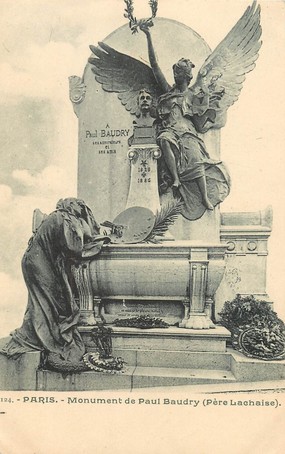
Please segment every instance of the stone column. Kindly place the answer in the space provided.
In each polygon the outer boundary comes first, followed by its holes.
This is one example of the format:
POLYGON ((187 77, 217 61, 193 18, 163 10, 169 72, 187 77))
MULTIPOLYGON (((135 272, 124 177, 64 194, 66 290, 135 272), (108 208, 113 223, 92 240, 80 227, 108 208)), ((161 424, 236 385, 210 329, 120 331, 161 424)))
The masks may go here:
POLYGON ((129 191, 126 208, 137 206, 149 208, 155 214, 160 207, 160 203, 158 190, 157 169, 157 159, 161 156, 161 152, 158 146, 154 144, 150 144, 146 145, 134 145, 130 147, 128 155, 131 165, 131 177, 129 191))
POLYGON ((187 311, 185 311, 185 318, 179 326, 190 329, 203 329, 216 328, 209 316, 209 304, 206 308, 206 292, 208 276, 208 248, 198 247, 191 248, 189 262, 189 316, 187 320, 187 311))
POLYGON ((90 265, 89 261, 85 261, 81 263, 72 267, 72 271, 77 289, 80 311, 80 316, 79 325, 88 326, 97 325, 95 318, 94 311, 94 301, 98 302, 96 304, 99 314, 99 308, 100 298, 94 298, 92 288, 90 276, 90 265))

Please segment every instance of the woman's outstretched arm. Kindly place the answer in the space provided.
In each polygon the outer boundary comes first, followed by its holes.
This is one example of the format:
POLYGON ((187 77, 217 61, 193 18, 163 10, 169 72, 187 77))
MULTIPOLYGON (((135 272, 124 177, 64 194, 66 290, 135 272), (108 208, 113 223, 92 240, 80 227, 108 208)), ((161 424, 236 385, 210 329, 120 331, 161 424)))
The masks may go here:
POLYGON ((154 75, 157 82, 161 88, 164 93, 168 92, 171 87, 170 86, 167 81, 158 64, 157 58, 154 49, 150 32, 148 26, 144 24, 143 23, 140 27, 140 28, 145 34, 147 38, 148 49, 149 59, 153 72, 154 75))

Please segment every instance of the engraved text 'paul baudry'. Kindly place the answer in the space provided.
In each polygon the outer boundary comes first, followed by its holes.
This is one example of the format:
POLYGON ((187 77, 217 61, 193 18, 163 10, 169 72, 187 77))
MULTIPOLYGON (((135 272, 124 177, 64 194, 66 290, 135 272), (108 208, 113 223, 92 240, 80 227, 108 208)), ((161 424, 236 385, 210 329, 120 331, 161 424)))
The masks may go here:
POLYGON ((85 138, 87 139, 91 139, 93 145, 104 145, 104 148, 100 148, 98 151, 99 154, 116 154, 116 150, 114 147, 110 148, 110 144, 112 146, 121 144, 121 140, 114 140, 114 138, 122 137, 129 138, 130 129, 112 129, 108 123, 104 129, 98 129, 91 131, 86 129, 85 138), (93 140, 95 139, 108 139, 106 140, 93 140))

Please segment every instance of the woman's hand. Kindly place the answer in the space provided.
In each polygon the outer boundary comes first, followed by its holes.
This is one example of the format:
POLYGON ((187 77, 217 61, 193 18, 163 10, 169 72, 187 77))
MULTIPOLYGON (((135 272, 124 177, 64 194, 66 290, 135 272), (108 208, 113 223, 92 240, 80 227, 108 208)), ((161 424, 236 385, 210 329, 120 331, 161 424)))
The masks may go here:
POLYGON ((153 22, 148 20, 142 20, 144 19, 140 20, 138 24, 141 31, 144 32, 146 36, 150 36, 150 33, 149 28, 153 26, 153 22))

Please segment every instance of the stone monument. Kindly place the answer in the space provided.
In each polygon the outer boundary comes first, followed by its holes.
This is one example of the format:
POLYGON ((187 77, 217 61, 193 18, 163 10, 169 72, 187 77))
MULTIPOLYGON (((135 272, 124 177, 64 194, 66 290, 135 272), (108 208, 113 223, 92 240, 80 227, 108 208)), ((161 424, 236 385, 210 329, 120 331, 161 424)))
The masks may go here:
MULTIPOLYGON (((62 240, 58 249, 65 259, 64 277, 70 300, 71 313, 60 313, 61 323, 72 331, 68 346, 77 345, 76 355, 77 361, 85 348, 84 360, 75 365, 61 361, 61 370, 52 354, 60 352, 62 339, 59 335, 59 351, 39 343, 38 350, 48 351, 49 362, 33 357, 31 374, 21 374, 22 379, 13 389, 76 390, 143 387, 193 383, 222 383, 243 380, 254 380, 263 371, 266 378, 281 378, 285 376, 283 364, 271 373, 264 365, 245 368, 239 355, 228 350, 226 342, 230 337, 229 331, 217 323, 218 314, 227 299, 250 294, 269 300, 265 286, 267 242, 271 230, 272 216, 270 208, 258 213, 220 213, 219 206, 230 193, 230 175, 220 156, 220 129, 225 126, 227 109, 237 100, 247 73, 254 69, 261 43, 260 10, 255 1, 213 52, 201 37, 189 27, 168 19, 157 18, 158 0, 150 0, 151 17, 139 20, 135 19, 133 1, 125 0, 125 16, 129 23, 115 31, 96 46, 90 45, 91 53, 82 77, 70 76, 70 99, 78 119, 79 138, 78 151, 78 200, 60 204, 68 220, 64 231, 68 238, 80 243, 76 257, 66 258, 62 240), (128 363, 124 375, 106 376, 106 372, 121 372, 124 362, 121 357, 128 363), (140 329, 127 324, 133 319, 140 320, 140 329), (105 230, 102 237, 92 212, 105 230), (66 371, 64 378, 58 371, 66 371)), ((39 228, 35 227, 35 237, 39 236, 57 212, 41 220, 39 228)), ((9 370, 13 367, 7 358, 0 357, 9 370)))
POLYGON ((149 207, 155 215, 166 206, 178 200, 182 201, 182 213, 170 229, 174 241, 158 244, 107 245, 97 261, 91 262, 88 288, 92 289, 95 300, 99 300, 107 321, 139 311, 155 315, 189 329, 205 329, 214 328, 213 318, 215 313, 214 300, 225 270, 225 255, 228 246, 221 242, 221 227, 219 205, 230 192, 230 176, 220 157, 220 128, 225 125, 227 109, 237 100, 246 74, 254 68, 260 45, 259 7, 252 6, 214 51, 191 29, 171 20, 156 18, 157 2, 151 2, 152 17, 137 21, 133 14, 133 2, 126 1, 125 13, 130 23, 115 31, 97 46, 90 46, 93 55, 89 59, 82 79, 75 76, 70 77, 70 97, 79 120, 79 142, 78 195, 86 201, 102 220, 108 219, 112 221, 128 207, 149 207), (169 66, 170 54, 173 67, 174 85, 169 84, 171 70, 169 66), (191 61, 180 56, 189 54, 190 49, 191 61), (197 80, 191 85, 194 76, 197 80))

